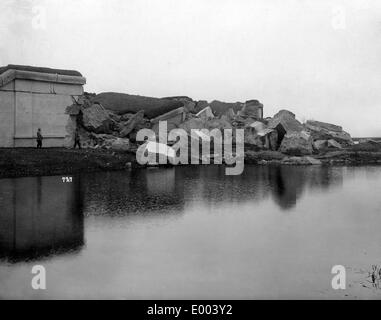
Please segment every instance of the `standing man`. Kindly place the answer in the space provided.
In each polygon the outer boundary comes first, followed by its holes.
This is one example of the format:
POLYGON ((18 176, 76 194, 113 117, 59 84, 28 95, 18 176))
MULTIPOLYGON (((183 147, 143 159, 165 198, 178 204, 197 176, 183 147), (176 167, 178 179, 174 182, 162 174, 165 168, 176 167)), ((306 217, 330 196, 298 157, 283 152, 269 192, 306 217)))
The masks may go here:
POLYGON ((37 149, 41 149, 42 147, 42 143, 43 137, 41 133, 41 128, 39 128, 37 132, 37 149))
POLYGON ((74 150, 78 144, 78 148, 81 149, 80 139, 79 132, 78 128, 75 129, 74 139, 75 143, 74 141, 74 150))

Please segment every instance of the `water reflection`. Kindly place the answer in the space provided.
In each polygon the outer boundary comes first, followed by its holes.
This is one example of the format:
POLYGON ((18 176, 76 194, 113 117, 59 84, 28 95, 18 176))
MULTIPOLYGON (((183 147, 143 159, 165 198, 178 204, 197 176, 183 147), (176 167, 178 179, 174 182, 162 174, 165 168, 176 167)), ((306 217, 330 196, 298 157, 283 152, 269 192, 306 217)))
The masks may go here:
POLYGON ((268 171, 269 182, 272 187, 272 193, 274 201, 284 210, 289 210, 296 206, 297 202, 306 190, 310 189, 319 190, 326 190, 333 187, 343 185, 343 170, 347 170, 343 167, 338 167, 334 168, 330 167, 278 167, 273 167, 268 171))
POLYGON ((84 174, 83 178, 86 182, 84 189, 85 213, 88 215, 107 215, 111 216, 126 215, 138 215, 141 217, 155 215, 177 215, 183 212, 185 202, 184 195, 184 182, 176 178, 176 171, 172 168, 161 168, 159 169, 146 169, 123 172, 112 172, 93 174, 84 174))
POLYGON ((50 284, 45 291, 36 291, 30 288, 31 263, 12 264, 0 260, 0 296, 4 298, 39 298, 60 299, 73 298, 182 299, 329 298, 345 294, 333 291, 329 280, 331 267, 338 263, 348 267, 348 292, 363 297, 351 289, 350 270, 365 270, 372 264, 377 264, 381 255, 380 211, 381 167, 307 167, 247 166, 241 176, 226 176, 224 168, 216 166, 192 166, 183 167, 82 174, 74 177, 74 184, 63 184, 60 177, 0 180, 0 251, 2 257, 12 261, 27 260, 49 255, 47 263, 50 284), (74 249, 81 254, 69 254, 74 249))
POLYGON ((53 254, 70 252, 78 250, 84 245, 83 197, 80 178, 70 184, 64 184, 60 177, 37 177, 35 178, 8 179, 0 180, 0 258, 13 262, 39 259, 53 254))
POLYGON ((254 206, 261 201, 270 198, 283 210, 291 210, 306 190, 311 189, 327 190, 334 186, 340 186, 343 181, 343 171, 347 168, 311 167, 247 166, 243 174, 239 176, 226 176, 223 166, 192 166, 185 167, 84 174, 75 177, 73 183, 63 183, 60 177, 43 177, 0 180, 0 258, 15 262, 22 260, 36 259, 53 254, 59 254, 78 250, 84 245, 84 216, 137 216, 141 219, 161 218, 178 218, 184 214, 186 205, 199 202, 206 206, 212 204, 220 206, 235 202, 249 202, 254 206))
POLYGON ((342 185, 344 168, 320 167, 255 166, 247 166, 242 175, 236 176, 225 176, 225 172, 223 167, 212 166, 208 167, 201 167, 176 168, 175 184, 182 185, 176 181, 183 181, 185 185, 182 189, 184 194, 181 196, 187 200, 197 199, 206 202, 211 202, 222 205, 228 202, 244 202, 248 201, 254 204, 271 196, 282 209, 287 210, 293 208, 306 190, 313 189, 327 190, 333 187, 342 185))
POLYGON ((124 172, 114 172, 84 175, 83 179, 87 181, 84 186, 85 210, 88 215, 137 215, 141 216, 164 215, 181 215, 184 211, 185 206, 191 202, 213 203, 222 206, 229 202, 250 202, 254 204, 270 197, 284 210, 292 209, 306 190, 310 189, 323 190, 342 185, 345 167, 304 167, 270 166, 247 166, 242 175, 236 176, 226 176, 224 166, 190 166, 188 167, 165 168, 124 172))

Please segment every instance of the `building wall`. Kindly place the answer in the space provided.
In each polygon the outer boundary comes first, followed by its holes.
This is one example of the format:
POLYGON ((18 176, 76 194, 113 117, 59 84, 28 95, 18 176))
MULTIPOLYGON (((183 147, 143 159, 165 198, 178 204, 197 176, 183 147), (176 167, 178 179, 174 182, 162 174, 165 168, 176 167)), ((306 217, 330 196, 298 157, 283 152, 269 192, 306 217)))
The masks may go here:
POLYGON ((61 84, 17 79, 14 81, 15 89, 15 130, 14 134, 15 140, 14 147, 32 147, 36 145, 36 135, 38 128, 41 128, 44 139, 43 144, 44 147, 61 147, 65 145, 66 126, 69 116, 65 114, 66 107, 72 104, 72 100, 71 96, 78 96, 83 94, 83 87, 79 85, 61 84))
POLYGON ((15 120, 14 116, 15 104, 14 81, 5 86, 0 89, 0 147, 14 147, 14 124, 15 120))

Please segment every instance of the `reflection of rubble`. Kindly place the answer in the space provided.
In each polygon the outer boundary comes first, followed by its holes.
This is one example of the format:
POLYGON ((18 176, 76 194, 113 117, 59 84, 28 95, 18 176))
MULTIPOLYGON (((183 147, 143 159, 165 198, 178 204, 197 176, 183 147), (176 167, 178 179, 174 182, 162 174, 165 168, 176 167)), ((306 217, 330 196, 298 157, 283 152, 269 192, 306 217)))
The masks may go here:
MULTIPOLYGON (((263 104, 256 100, 249 100, 244 103, 226 103, 214 100, 210 105, 207 101, 194 101, 188 97, 176 97, 159 99, 110 93, 91 96, 87 94, 73 101, 72 105, 67 107, 66 113, 70 116, 66 127, 67 131, 66 144, 69 148, 74 144, 73 137, 76 128, 78 128, 83 148, 101 148, 131 151, 137 150, 136 135, 139 130, 145 128, 152 129, 157 136, 159 129, 159 123, 165 120, 168 133, 173 129, 184 129, 190 138, 191 129, 199 130, 204 129, 210 130, 217 129, 222 131, 228 129, 243 129, 245 133, 245 138, 244 142, 249 150, 254 152, 267 151, 272 152, 279 151, 285 156, 302 156, 323 153, 331 149, 339 150, 353 144, 351 137, 339 126, 327 123, 315 121, 307 121, 306 125, 298 121, 293 113, 287 110, 281 110, 272 117, 264 118, 263 111, 263 104), (114 107, 110 106, 112 99, 106 102, 107 108, 102 105, 100 98, 111 96, 119 104, 114 107), (144 109, 138 110, 138 106, 133 106, 132 102, 139 103, 149 109, 147 113, 144 109), (123 106, 123 99, 132 99, 127 106, 123 106), (154 103, 159 104, 157 109, 151 108, 154 103), (166 103, 163 109, 162 103, 166 103)), ((312 159, 301 158, 299 159, 291 158, 290 162, 316 164, 312 159)))

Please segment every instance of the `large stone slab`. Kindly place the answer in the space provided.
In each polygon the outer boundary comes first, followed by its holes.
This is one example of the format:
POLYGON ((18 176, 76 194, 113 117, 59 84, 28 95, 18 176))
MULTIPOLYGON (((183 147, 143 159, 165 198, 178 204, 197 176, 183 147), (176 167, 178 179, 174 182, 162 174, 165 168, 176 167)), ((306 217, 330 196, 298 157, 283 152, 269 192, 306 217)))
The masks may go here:
POLYGON ((108 111, 99 104, 94 104, 89 107, 82 110, 83 116, 82 120, 83 122, 83 126, 89 131, 97 133, 111 133, 114 122, 110 117, 108 111))
POLYGON ((213 119, 215 117, 213 112, 210 106, 208 106, 196 114, 196 116, 205 120, 213 119))
POLYGON ((130 118, 125 124, 119 125, 122 127, 120 133, 121 137, 127 137, 135 128, 144 123, 144 111, 140 111, 138 112, 132 116, 130 118))
POLYGON ((247 117, 259 120, 263 118, 263 104, 261 103, 257 100, 249 100, 248 102, 247 100, 243 107, 239 112, 238 114, 243 117, 247 117))
POLYGON ((343 131, 342 127, 335 125, 327 123, 316 121, 312 121, 310 120, 306 122, 306 128, 312 136, 314 140, 328 140, 332 139, 337 141, 338 143, 346 145, 353 145, 354 143, 349 133, 343 131))
POLYGON ((295 114, 287 110, 282 110, 279 112, 269 121, 268 126, 269 128, 278 130, 279 131, 285 131, 282 133, 287 134, 295 132, 300 132, 304 130, 304 128, 302 124, 295 118, 295 114))
POLYGON ((313 139, 307 132, 303 131, 301 132, 296 132, 290 133, 285 135, 282 141, 281 145, 279 149, 282 153, 293 155, 309 155, 313 153, 313 139))

